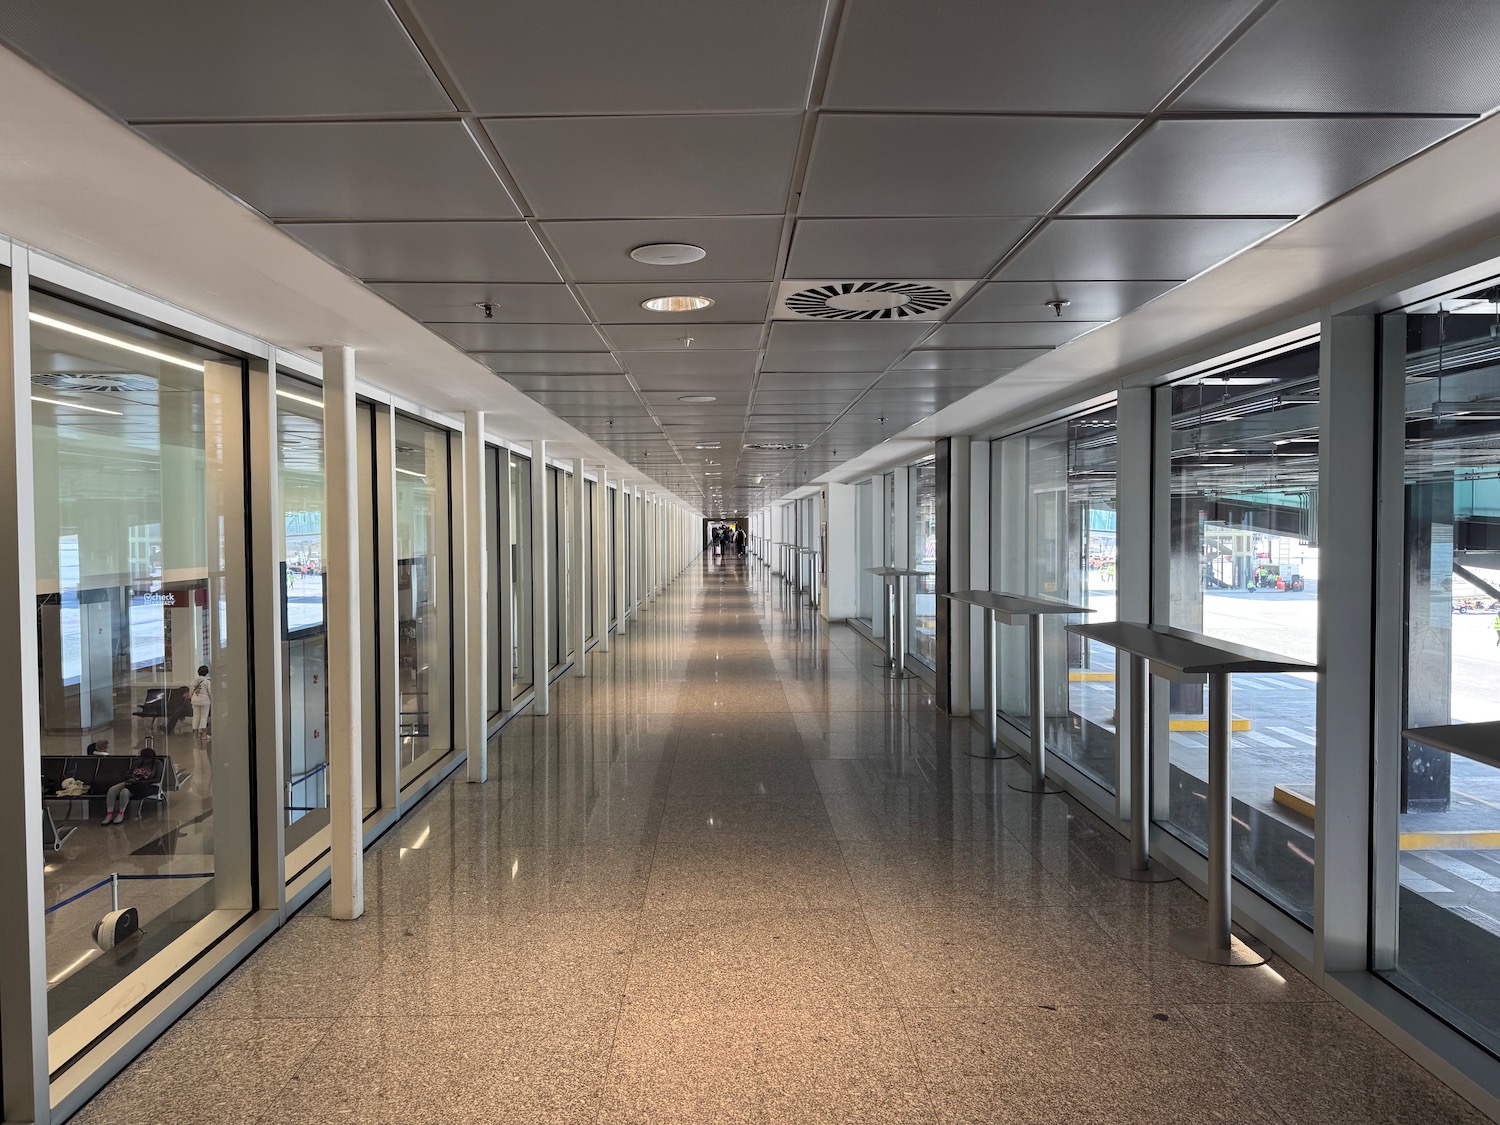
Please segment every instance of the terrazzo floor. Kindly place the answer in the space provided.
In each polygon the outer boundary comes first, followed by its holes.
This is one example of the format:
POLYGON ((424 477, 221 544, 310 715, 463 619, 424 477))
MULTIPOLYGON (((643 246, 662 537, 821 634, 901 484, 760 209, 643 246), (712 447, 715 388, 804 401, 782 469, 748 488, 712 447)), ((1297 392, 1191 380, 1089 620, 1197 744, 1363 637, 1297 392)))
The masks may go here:
POLYGON ((446 783, 367 855, 367 916, 355 923, 331 922, 325 892, 73 1118, 83 1125, 210 1122, 1153 1122, 1477 1123, 1483 1117, 1284 963, 1232 971, 1187 961, 1168 950, 1168 932, 1202 920, 1203 902, 1182 884, 1126 884, 1101 875, 1096 863, 1120 841, 1071 799, 1017 794, 1003 784, 1022 765, 968 759, 969 727, 941 716, 921 681, 884 681, 869 643, 789 609, 760 566, 705 558, 672 585, 608 654, 590 653, 588 676, 558 681, 551 716, 521 715, 493 743, 489 784, 446 783))

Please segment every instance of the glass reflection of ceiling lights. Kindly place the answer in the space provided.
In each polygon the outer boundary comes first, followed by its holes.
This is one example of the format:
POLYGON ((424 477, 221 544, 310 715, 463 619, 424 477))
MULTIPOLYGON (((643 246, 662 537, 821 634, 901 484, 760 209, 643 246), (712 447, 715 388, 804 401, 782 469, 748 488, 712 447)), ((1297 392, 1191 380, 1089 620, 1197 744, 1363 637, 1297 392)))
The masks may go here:
POLYGON ((1319 413, 1319 346, 1316 341, 1294 345, 1230 367, 1193 376, 1170 386, 1173 472, 1189 472, 1194 486, 1208 490, 1311 489, 1317 486, 1319 413))
POLYGON ((1496 473, 1495 450, 1500 444, 1500 285, 1492 280, 1472 290, 1415 306, 1406 312, 1406 377, 1405 410, 1409 476, 1440 476, 1453 473, 1490 475, 1496 473), (1418 456, 1413 447, 1426 447, 1426 456, 1418 456))

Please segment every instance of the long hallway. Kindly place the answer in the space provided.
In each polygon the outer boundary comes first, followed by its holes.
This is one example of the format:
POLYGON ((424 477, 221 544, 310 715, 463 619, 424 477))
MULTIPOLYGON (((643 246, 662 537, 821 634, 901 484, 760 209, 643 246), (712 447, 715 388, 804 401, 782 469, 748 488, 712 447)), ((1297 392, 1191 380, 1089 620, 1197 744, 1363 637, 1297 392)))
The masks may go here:
POLYGON ((511 1121, 1421 1122, 1482 1121, 1478 1113, 1284 963, 1233 971, 1186 961, 1167 948, 1169 930, 1201 921, 1203 901, 1181 884, 1136 885, 1101 876, 1096 863, 1119 839, 1068 797, 1027 797, 1003 785, 1020 763, 990 764, 966 757, 969 724, 950 724, 920 681, 882 680, 874 648, 847 628, 798 619, 760 565, 703 557, 606 653, 589 653, 588 677, 559 680, 551 716, 521 715, 493 743, 489 784, 446 783, 367 855, 367 916, 355 923, 330 922, 326 890, 88 1105, 77 1122, 511 1121))

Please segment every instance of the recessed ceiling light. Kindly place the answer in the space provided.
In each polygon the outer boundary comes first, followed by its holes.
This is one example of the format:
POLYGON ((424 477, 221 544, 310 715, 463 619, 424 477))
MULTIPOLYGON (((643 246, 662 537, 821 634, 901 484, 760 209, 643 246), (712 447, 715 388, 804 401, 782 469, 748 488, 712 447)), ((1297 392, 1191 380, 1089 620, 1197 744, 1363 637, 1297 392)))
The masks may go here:
POLYGON ((716 401, 716 396, 704 394, 691 394, 679 396, 679 401, 686 403, 710 403, 716 401))
POLYGON ((643 308, 649 311, 672 313, 682 313, 704 309, 713 305, 714 301, 708 297, 687 295, 673 295, 650 298, 641 303, 643 308))
POLYGON ((657 243, 639 246, 630 252, 632 259, 644 264, 659 266, 673 266, 690 264, 706 258, 706 251, 701 247, 692 244, 676 243, 657 243))

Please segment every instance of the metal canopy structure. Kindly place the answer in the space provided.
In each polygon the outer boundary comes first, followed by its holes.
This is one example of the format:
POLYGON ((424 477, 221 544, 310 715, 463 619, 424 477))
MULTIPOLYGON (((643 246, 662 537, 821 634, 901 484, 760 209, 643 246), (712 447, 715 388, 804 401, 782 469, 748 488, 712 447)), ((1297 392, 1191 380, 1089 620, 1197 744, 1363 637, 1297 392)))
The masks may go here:
POLYGON ((1500 6, 1456 2, 1441 20, 1417 19, 1403 0, 1160 0, 1143 6, 1088 0, 1046 5, 988 0, 760 0, 752 5, 581 0, 504 4, 467 0, 269 0, 255 5, 13 1, 0 10, 0 40, 211 181, 660 484, 715 514, 743 512, 807 483, 995 381, 1025 377, 1027 365, 1147 303, 1473 122, 1500 102, 1500 70, 1472 63, 1500 49, 1500 6), (630 251, 659 242, 701 246, 702 260, 668 267, 635 261, 630 251), (679 294, 713 300, 699 312, 654 313, 642 301, 679 294))

